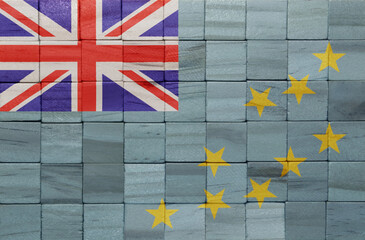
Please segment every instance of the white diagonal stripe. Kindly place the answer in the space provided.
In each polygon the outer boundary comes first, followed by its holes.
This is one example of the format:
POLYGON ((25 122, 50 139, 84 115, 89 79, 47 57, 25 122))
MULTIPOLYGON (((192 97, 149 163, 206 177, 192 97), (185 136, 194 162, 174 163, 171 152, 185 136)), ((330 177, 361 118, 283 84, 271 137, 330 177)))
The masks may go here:
MULTIPOLYGON (((130 79, 129 78, 129 82, 124 82, 123 86, 122 87, 126 90, 157 111, 164 111, 164 108, 165 102, 144 88, 135 82, 130 79)), ((127 79, 129 77, 123 76, 127 79)), ((116 83, 120 85, 122 84, 116 83)))
POLYGON ((30 70, 34 71, 32 72, 28 75, 22 79, 21 78, 20 82, 25 83, 35 82, 39 82, 39 63, 37 62, 27 62, 23 63, 15 62, 0 62, 0 70, 30 70))
POLYGON ((140 71, 135 71, 135 73, 149 82, 150 82, 157 88, 163 92, 167 95, 176 100, 178 100, 178 97, 167 89, 162 86, 159 84, 155 84, 154 85, 155 81, 146 75, 144 74, 140 71))
MULTIPOLYGON (((34 22, 38 24, 38 11, 27 3, 23 1, 5 0, 4 1, 12 7, 20 12, 28 18, 34 22)), ((16 19, 3 10, 1 9, 0 8, 0 13, 15 23, 28 32, 34 36, 30 37, 11 37, 11 40, 38 40, 38 34, 16 19)), ((1 36, 0 39, 2 38, 1 36)), ((8 38, 10 37, 5 37, 8 38)))
MULTIPOLYGON (((132 27, 123 33, 123 34, 122 38, 128 40, 138 39, 138 40, 142 39, 149 40, 162 40, 163 38, 162 36, 154 37, 140 37, 140 34, 141 35, 159 23, 163 20, 163 7, 162 7, 157 10, 151 14, 140 21, 132 27)), ((123 22, 125 21, 124 19, 123 22)))
POLYGON ((41 40, 78 40, 78 1, 76 0, 71 0, 71 33, 67 30, 51 19, 47 16, 40 12, 39 13, 39 25, 55 36, 55 37, 40 37, 41 40))

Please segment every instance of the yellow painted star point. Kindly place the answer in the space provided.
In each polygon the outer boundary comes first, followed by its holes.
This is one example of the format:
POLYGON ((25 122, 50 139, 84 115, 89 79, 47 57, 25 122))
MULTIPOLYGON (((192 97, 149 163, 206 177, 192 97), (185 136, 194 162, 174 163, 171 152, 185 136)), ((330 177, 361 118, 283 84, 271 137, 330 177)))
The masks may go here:
POLYGON ((331 46, 329 42, 325 53, 313 53, 313 55, 320 59, 322 62, 319 71, 320 72, 326 68, 329 67, 331 67, 338 72, 339 72, 339 69, 336 61, 346 55, 345 53, 333 53, 332 47, 331 46))
POLYGON ((163 223, 170 227, 171 228, 173 228, 169 217, 178 211, 178 209, 166 209, 166 206, 162 198, 158 209, 146 209, 146 211, 155 217, 152 227, 152 229, 161 223, 163 223))
POLYGON ((322 141, 321 147, 319 151, 319 153, 320 153, 330 147, 331 148, 335 150, 336 152, 340 153, 337 143, 337 141, 343 138, 347 134, 334 134, 331 127, 330 123, 329 123, 325 134, 313 134, 313 136, 314 136, 321 141, 322 141))
POLYGON ((265 107, 273 106, 277 106, 277 105, 268 99, 268 98, 271 88, 266 89, 264 92, 260 93, 255 90, 252 88, 250 88, 253 98, 252 100, 245 104, 245 106, 251 106, 256 107, 260 117, 261 117, 265 107))
POLYGON ((293 77, 290 74, 289 76, 291 83, 291 87, 289 87, 285 92, 284 90, 283 94, 295 94, 298 104, 300 104, 303 96, 305 94, 316 94, 316 93, 306 86, 308 81, 309 75, 308 75, 301 80, 297 80, 293 77))
POLYGON ((222 190, 222 191, 215 195, 212 194, 206 190, 204 190, 207 197, 207 203, 201 205, 197 208, 208 208, 210 209, 214 219, 216 218, 217 213, 220 208, 230 208, 230 206, 223 202, 222 199, 225 189, 222 190))
POLYGON ((218 167, 223 166, 232 166, 221 158, 225 149, 224 147, 217 152, 215 153, 211 152, 211 151, 204 147, 207 157, 207 160, 204 162, 198 165, 199 166, 205 166, 210 167, 213 175, 215 177, 218 167))
POLYGON ((286 175, 290 170, 299 176, 301 176, 300 172, 298 168, 298 165, 306 160, 308 158, 295 158, 294 154, 291 147, 290 148, 286 158, 273 158, 282 164, 283 166, 283 170, 281 176, 282 177, 286 175))
POLYGON ((276 198, 278 197, 269 191, 268 190, 271 179, 260 185, 250 178, 250 179, 253 189, 253 191, 243 197, 250 198, 256 198, 258 202, 259 208, 261 208, 265 198, 276 198))

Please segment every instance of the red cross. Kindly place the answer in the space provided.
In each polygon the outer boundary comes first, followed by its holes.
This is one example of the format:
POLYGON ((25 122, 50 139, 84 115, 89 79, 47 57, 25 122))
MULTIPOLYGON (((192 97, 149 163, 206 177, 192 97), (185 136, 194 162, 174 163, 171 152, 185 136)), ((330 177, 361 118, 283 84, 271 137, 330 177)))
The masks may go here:
MULTIPOLYGON (((78 96, 82 96, 82 101, 79 100, 78 111, 96 111, 96 62, 178 62, 178 45, 172 45, 97 45, 95 40, 84 40, 75 45, 0 45, 0 62, 77 62, 78 66, 78 76, 79 92, 78 96), (165 54, 155 54, 169 51, 169 57, 165 58, 165 54), (88 82, 87 88, 81 87, 83 82, 88 82)), ((79 15, 79 36, 83 39, 96 39, 96 0, 83 0, 78 3, 80 8, 79 15)), ((65 73, 65 69, 54 72, 42 80, 41 88, 54 81, 65 73)), ((40 88, 34 87, 21 97, 12 101, 0 110, 3 111, 15 104, 35 92, 40 88)), ((135 24, 138 19, 132 18, 130 23, 127 22, 128 26, 135 24)), ((148 16, 153 11, 145 11, 140 17, 148 16)), ((114 35, 117 32, 113 31, 114 35)), ((171 0, 165 0, 167 2, 171 0)))

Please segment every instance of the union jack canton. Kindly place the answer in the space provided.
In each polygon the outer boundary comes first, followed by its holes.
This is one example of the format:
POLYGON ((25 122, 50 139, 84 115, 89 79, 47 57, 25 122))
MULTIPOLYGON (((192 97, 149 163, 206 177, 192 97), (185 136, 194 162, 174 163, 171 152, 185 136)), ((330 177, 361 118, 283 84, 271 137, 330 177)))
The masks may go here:
POLYGON ((178 0, 0 0, 0 111, 178 111, 178 0))

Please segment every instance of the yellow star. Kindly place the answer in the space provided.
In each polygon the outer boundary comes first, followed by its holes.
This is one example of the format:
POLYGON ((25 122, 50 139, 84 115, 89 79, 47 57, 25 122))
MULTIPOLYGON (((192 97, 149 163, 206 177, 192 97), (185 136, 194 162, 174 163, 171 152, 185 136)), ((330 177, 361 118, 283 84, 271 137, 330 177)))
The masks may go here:
POLYGON ((225 189, 222 190, 222 191, 215 195, 214 195, 210 193, 206 190, 204 190, 207 197, 207 203, 201 205, 197 208, 210 208, 212 214, 214 219, 216 218, 216 215, 220 207, 221 208, 230 208, 230 206, 223 202, 222 199, 225 189))
POLYGON ((309 75, 308 75, 301 80, 302 81, 297 80, 293 77, 290 74, 289 77, 291 81, 291 87, 289 87, 285 92, 284 90, 283 94, 295 94, 298 103, 299 105, 304 94, 316 94, 315 92, 310 89, 306 86, 308 81, 309 75))
POLYGON ((281 176, 282 177, 286 175, 290 170, 299 176, 301 176, 298 166, 301 162, 305 161, 308 158, 295 158, 291 146, 286 157, 287 158, 273 158, 282 164, 283 166, 283 170, 281 176))
POLYGON ((274 198, 278 197, 276 196, 268 190, 269 185, 271 181, 271 179, 260 185, 250 178, 250 179, 253 189, 249 194, 244 196, 244 197, 249 198, 256 198, 258 202, 259 208, 261 208, 262 204, 263 203, 265 198, 274 198))
POLYGON ((207 160, 204 162, 198 165, 199 166, 206 166, 210 167, 214 177, 215 177, 217 171, 219 166, 231 166, 231 165, 224 161, 222 158, 223 153, 225 149, 224 147, 217 152, 216 153, 212 153, 211 151, 204 147, 207 156, 207 160))
POLYGON ((251 101, 244 105, 247 106, 252 106, 256 107, 260 117, 261 117, 264 107, 269 106, 277 106, 276 104, 269 100, 268 101, 268 96, 270 92, 271 88, 266 89, 263 93, 260 93, 258 92, 252 88, 250 88, 253 98, 251 101))
POLYGON ((319 152, 320 153, 326 149, 330 147, 336 151, 336 152, 340 153, 339 149, 337 145, 337 141, 343 138, 347 134, 334 134, 331 127, 330 123, 329 123, 325 134, 313 134, 313 136, 314 136, 321 141, 322 141, 322 144, 320 149, 319 152))
POLYGON ((345 53, 333 53, 330 43, 329 42, 325 53, 313 53, 313 55, 320 59, 322 62, 319 71, 320 72, 329 66, 336 70, 338 73, 339 71, 339 69, 337 65, 336 61, 346 55, 345 53))
POLYGON ((167 225, 171 228, 173 228, 169 217, 178 211, 177 209, 175 210, 167 210, 164 202, 162 198, 161 201, 160 205, 158 209, 146 209, 146 211, 155 217, 152 229, 161 223, 163 223, 167 225))

